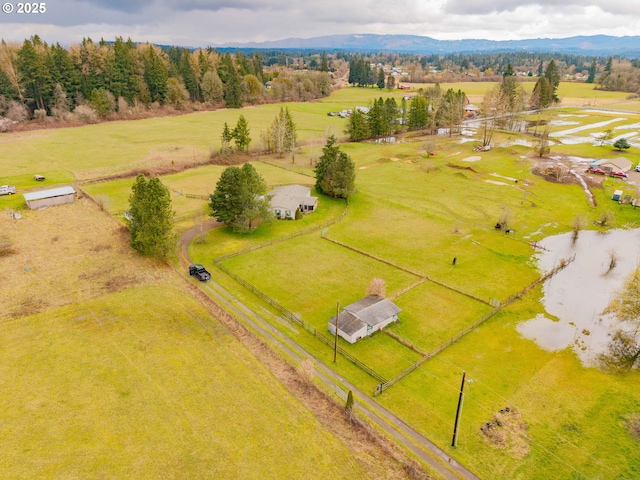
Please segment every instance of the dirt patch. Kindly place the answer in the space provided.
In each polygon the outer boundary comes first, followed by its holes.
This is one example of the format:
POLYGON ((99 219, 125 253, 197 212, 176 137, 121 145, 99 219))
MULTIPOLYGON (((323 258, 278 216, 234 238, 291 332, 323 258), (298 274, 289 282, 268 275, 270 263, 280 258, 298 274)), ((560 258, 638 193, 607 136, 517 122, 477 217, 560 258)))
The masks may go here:
POLYGON ((626 427, 628 431, 636 440, 640 441, 640 414, 632 414, 626 418, 626 427))
POLYGON ((471 167, 467 167, 454 164, 450 163, 447 164, 448 167, 460 170, 466 170, 470 171, 474 173, 479 173, 471 167))
POLYGON ((527 433, 528 427, 526 423, 521 419, 521 415, 513 410, 512 408, 506 407, 493 415, 493 419, 481 426, 480 430, 486 442, 498 449, 507 450, 516 458, 522 458, 527 455, 530 449, 527 433))
POLYGON ((156 283, 165 277, 163 265, 140 256, 130 248, 128 235, 122 233, 120 224, 114 220, 86 198, 82 198, 72 203, 35 211, 25 210, 20 220, 12 219, 6 211, 0 213, 0 230, 14 251, 12 255, 0 256, 0 271, 2 271, 3 283, 0 289, 0 318, 14 318, 39 312, 46 308, 53 308, 131 286, 156 283), (30 292, 27 299, 24 292, 30 292))
POLYGON ((462 161, 469 162, 476 162, 482 159, 482 157, 480 156, 472 156, 462 159, 462 161))

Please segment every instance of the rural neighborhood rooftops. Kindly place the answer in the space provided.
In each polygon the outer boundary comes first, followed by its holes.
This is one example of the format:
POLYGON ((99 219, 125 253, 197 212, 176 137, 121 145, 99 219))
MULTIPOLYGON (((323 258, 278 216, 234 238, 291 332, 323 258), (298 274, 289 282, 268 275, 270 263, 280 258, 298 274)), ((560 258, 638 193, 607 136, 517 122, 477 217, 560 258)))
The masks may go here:
POLYGON ((30 201, 43 199, 56 197, 65 195, 76 194, 75 190, 70 186, 61 187, 47 190, 44 190, 33 192, 23 194, 26 201, 30 201))

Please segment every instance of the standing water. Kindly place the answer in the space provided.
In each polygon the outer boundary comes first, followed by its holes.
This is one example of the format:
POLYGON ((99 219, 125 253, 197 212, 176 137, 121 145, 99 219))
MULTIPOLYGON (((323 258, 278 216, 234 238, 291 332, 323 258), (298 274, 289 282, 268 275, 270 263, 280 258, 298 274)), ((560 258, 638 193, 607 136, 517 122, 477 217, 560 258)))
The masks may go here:
POLYGON ((612 331, 618 322, 612 315, 603 313, 630 273, 640 266, 640 229, 627 230, 614 230, 604 233, 593 231, 582 231, 574 243, 572 232, 546 238, 538 243, 547 250, 536 255, 539 268, 543 272, 548 271, 565 259, 575 256, 575 260, 544 283, 542 302, 548 314, 557 317, 558 322, 541 315, 519 324, 517 329, 524 337, 534 340, 545 350, 560 350, 571 346, 585 365, 593 366, 598 354, 605 351, 612 331), (611 267, 613 255, 616 266, 611 267))

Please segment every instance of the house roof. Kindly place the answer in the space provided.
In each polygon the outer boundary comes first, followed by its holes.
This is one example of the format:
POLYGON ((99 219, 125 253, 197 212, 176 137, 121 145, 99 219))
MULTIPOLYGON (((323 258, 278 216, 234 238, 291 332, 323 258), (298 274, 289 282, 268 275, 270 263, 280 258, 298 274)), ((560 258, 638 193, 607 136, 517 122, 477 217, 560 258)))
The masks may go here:
POLYGON ((58 188, 28 193, 23 194, 26 201, 38 200, 43 199, 56 197, 65 195, 74 194, 76 193, 72 186, 68 186, 58 188))
POLYGON ((375 295, 370 295, 361 300, 345 307, 345 311, 356 315, 364 322, 372 327, 382 322, 399 313, 401 309, 387 298, 382 297, 375 295))
POLYGON ((295 210, 301 205, 314 205, 318 197, 310 197, 310 188, 300 185, 289 185, 287 186, 277 187, 267 194, 271 199, 271 204, 272 208, 277 208, 291 211, 295 210))
MULTIPOLYGON (((366 326, 366 324, 356 316, 350 312, 346 311, 342 311, 339 315, 339 323, 338 327, 340 331, 341 331, 348 335, 352 335, 366 326)), ((329 321, 330 325, 335 325, 335 321, 336 317, 334 315, 329 321)))
POLYGON ((606 159, 595 162, 593 162, 599 166, 607 165, 608 164, 614 167, 620 171, 626 171, 631 169, 632 165, 631 161, 624 157, 619 157, 612 159, 606 159))

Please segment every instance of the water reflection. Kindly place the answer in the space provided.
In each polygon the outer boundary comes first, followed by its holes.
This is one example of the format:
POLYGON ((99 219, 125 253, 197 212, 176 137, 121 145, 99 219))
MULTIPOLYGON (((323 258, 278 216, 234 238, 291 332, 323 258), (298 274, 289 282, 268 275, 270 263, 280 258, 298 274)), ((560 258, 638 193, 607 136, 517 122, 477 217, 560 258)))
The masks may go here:
POLYGON ((561 259, 575 256, 575 261, 544 284, 542 302, 548 314, 559 319, 554 321, 542 315, 518 325, 517 330, 524 336, 535 341, 544 349, 555 350, 571 347, 585 365, 593 365, 597 354, 605 350, 609 339, 608 335, 616 323, 615 318, 602 313, 609 303, 616 290, 620 288, 628 274, 640 265, 640 229, 628 230, 614 230, 604 233, 593 231, 582 231, 577 241, 573 242, 571 233, 548 237, 538 243, 547 250, 537 255, 537 262, 541 271, 546 272, 559 263, 561 259), (616 256, 616 266, 610 269, 611 255, 616 256))

